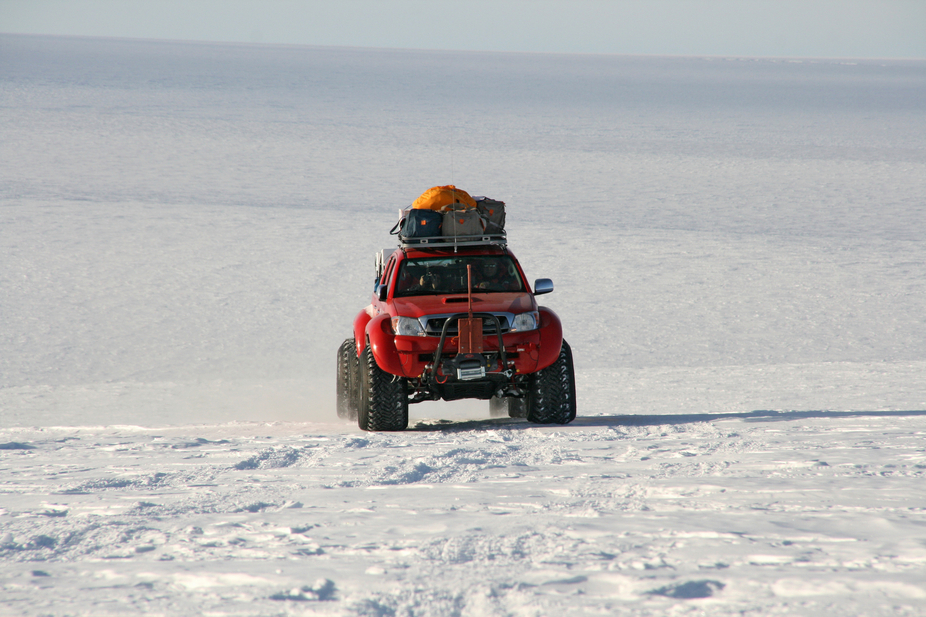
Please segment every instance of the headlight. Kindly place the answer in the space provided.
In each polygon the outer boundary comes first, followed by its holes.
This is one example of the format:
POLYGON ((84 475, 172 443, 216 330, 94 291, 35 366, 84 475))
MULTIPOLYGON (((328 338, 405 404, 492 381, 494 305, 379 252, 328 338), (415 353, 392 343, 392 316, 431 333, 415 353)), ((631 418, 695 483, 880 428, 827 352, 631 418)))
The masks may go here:
POLYGON ((421 325, 417 319, 399 316, 401 317, 393 317, 391 321, 393 330, 397 335, 408 336, 424 336, 424 331, 421 325))
POLYGON ((539 312, 533 311, 516 315, 510 331, 515 332, 520 332, 532 330, 537 328, 539 324, 539 312))

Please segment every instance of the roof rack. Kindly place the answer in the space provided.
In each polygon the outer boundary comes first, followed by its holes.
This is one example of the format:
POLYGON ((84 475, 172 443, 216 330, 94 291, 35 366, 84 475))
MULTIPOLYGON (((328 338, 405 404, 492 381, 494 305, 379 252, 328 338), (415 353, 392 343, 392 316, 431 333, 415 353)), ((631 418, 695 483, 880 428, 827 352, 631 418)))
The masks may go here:
POLYGON ((503 248, 507 246, 507 234, 503 231, 499 233, 470 235, 419 237, 408 237, 399 235, 399 244, 400 248, 437 249, 460 247, 495 245, 503 248))

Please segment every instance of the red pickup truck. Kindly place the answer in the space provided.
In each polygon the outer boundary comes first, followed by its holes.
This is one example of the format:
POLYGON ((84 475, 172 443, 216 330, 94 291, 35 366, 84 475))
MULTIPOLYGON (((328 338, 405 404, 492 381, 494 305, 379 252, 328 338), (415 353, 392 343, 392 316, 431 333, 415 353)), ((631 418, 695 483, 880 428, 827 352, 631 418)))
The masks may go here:
POLYGON ((360 428, 369 431, 400 431, 408 427, 408 404, 429 400, 455 400, 467 398, 489 400, 491 415, 507 415, 537 423, 569 423, 576 417, 576 391, 571 349, 563 338, 561 321, 552 310, 538 305, 534 297, 554 291, 550 279, 537 279, 532 290, 515 255, 508 249, 504 233, 479 237, 412 239, 400 238, 399 248, 383 250, 377 257, 377 272, 371 303, 358 313, 353 323, 353 336, 344 341, 337 353, 337 409, 339 417, 357 420, 360 428))

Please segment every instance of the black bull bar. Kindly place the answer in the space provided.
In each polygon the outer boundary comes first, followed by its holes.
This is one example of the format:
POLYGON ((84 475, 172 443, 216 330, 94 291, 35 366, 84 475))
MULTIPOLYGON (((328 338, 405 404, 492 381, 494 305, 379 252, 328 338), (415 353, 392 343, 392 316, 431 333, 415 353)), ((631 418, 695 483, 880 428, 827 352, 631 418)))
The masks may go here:
POLYGON ((432 363, 425 373, 425 379, 432 390, 445 400, 454 400, 462 398, 490 399, 496 392, 504 389, 509 385, 512 373, 508 366, 501 323, 497 316, 490 313, 472 313, 471 317, 493 322, 498 342, 498 354, 501 370, 496 372, 488 372, 488 357, 496 352, 480 353, 459 353, 445 363, 443 354, 449 328, 461 319, 470 317, 470 313, 458 313, 447 318, 443 325, 438 346, 434 354, 432 363), (443 369, 444 375, 438 374, 438 369, 443 369))

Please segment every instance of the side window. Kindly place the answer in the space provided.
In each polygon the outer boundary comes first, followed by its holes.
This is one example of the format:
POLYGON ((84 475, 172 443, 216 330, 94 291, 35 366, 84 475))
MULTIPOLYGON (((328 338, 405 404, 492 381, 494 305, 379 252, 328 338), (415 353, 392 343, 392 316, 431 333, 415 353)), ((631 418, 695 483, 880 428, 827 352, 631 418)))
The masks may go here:
POLYGON ((384 270, 383 275, 380 281, 380 284, 385 284, 390 279, 391 275, 396 263, 396 257, 391 257, 387 264, 386 268, 384 270))

